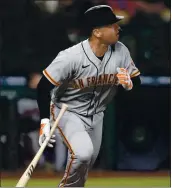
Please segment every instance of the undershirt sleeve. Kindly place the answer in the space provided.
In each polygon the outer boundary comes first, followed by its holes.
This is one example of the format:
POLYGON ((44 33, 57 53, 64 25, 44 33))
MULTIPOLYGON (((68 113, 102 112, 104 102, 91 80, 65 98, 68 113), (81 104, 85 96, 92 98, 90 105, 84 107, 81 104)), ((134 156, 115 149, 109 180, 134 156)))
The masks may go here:
POLYGON ((37 91, 37 101, 40 114, 40 117, 41 119, 46 118, 50 118, 50 109, 51 93, 52 90, 55 86, 44 76, 42 76, 42 77, 39 83, 38 82, 37 91))

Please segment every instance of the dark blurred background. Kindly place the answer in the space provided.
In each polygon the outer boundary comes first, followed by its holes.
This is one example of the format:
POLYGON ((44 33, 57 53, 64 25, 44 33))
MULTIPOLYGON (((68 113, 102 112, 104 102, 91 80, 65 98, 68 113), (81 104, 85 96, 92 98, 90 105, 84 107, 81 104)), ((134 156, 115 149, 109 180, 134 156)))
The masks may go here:
MULTIPOLYGON (((171 60, 170 49, 171 39, 170 35, 171 9, 171 0, 58 0, 50 1, 40 0, 1 0, 0 3, 0 165, 3 170, 11 171, 26 167, 28 163, 33 157, 39 148, 38 144, 39 116, 36 100, 36 95, 35 88, 41 77, 42 71, 55 57, 59 51, 63 50, 87 38, 86 32, 81 29, 83 12, 91 6, 101 4, 108 4, 114 8, 115 14, 124 15, 125 19, 120 24, 122 30, 120 39, 129 49, 136 66, 140 69, 142 82, 141 87, 134 92, 126 92, 119 90, 117 95, 109 106, 105 113, 103 141, 100 153, 93 169, 124 170, 149 170, 170 169, 170 80, 171 60)), ((38 165, 40 169, 59 171, 63 170, 66 162, 66 149, 60 141, 56 143, 55 150, 47 149, 41 159, 38 165)))

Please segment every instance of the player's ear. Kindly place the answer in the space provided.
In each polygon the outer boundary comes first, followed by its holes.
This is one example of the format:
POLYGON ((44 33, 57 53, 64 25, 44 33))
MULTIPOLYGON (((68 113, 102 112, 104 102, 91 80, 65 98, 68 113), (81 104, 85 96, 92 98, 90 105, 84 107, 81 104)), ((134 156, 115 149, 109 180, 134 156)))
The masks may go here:
POLYGON ((97 38, 101 37, 101 33, 99 29, 97 29, 97 28, 93 30, 93 35, 97 37, 97 38))

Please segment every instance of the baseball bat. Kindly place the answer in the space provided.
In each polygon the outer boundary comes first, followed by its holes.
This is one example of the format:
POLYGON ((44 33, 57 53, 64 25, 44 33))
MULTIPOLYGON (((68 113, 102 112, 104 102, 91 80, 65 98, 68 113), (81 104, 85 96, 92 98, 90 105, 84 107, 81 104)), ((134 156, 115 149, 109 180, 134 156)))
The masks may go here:
POLYGON ((17 184, 16 187, 25 187, 27 184, 38 162, 50 139, 58 125, 59 122, 61 118, 67 109, 69 107, 65 104, 62 104, 62 107, 56 120, 50 131, 50 133, 49 137, 46 138, 40 148, 35 156, 31 162, 28 167, 23 174, 17 184))

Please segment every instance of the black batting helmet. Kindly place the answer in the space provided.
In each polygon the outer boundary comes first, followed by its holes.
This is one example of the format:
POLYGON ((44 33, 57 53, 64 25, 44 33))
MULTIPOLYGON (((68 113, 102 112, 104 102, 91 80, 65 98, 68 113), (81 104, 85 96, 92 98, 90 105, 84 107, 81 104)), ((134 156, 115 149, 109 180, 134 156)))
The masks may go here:
POLYGON ((99 5, 90 8, 84 13, 85 17, 85 23, 84 23, 87 27, 92 28, 92 29, 97 27, 101 27, 115 23, 123 19, 125 17, 123 16, 119 16, 114 14, 113 10, 110 6, 106 5, 99 5))

